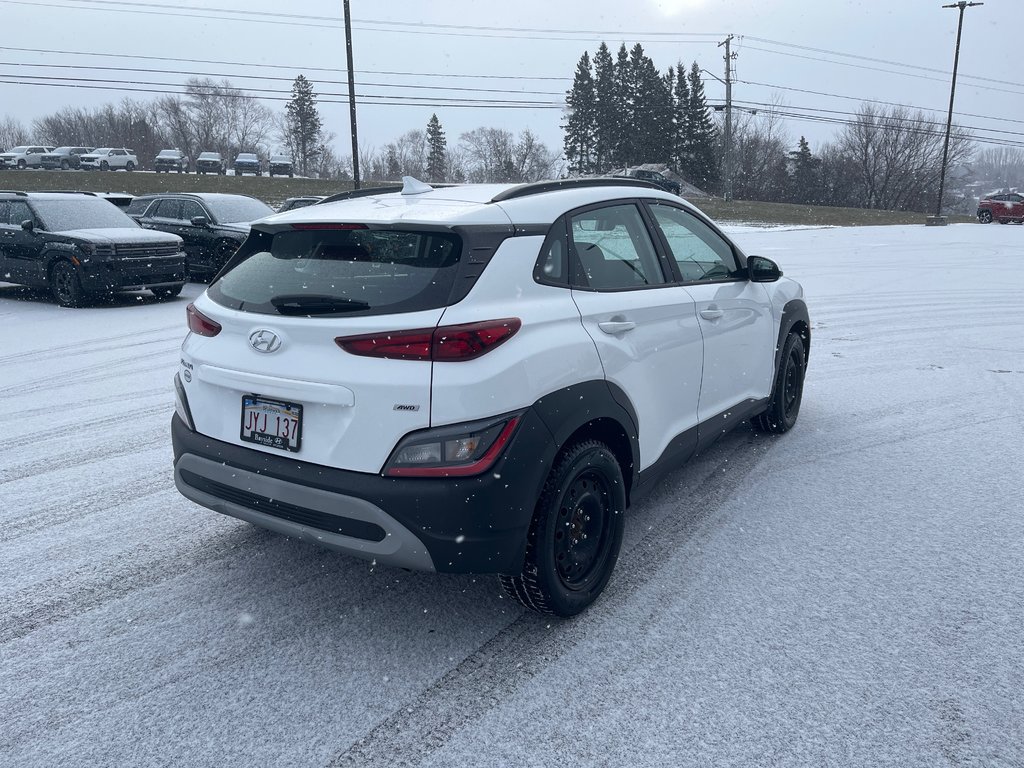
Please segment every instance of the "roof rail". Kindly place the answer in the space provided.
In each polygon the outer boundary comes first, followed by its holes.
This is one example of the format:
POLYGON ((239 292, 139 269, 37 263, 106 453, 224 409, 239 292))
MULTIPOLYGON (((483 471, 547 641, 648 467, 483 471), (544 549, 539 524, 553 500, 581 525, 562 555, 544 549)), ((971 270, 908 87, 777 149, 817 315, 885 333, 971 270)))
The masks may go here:
POLYGON ((504 191, 494 196, 490 202, 494 203, 527 196, 565 189, 611 186, 630 186, 665 191, 654 184, 640 179, 609 177, 583 177, 575 178, 543 181, 519 185, 504 191))
POLYGON ((23 196, 28 196, 28 192, 17 190, 0 190, 0 194, 11 194, 23 196))
POLYGON ((92 196, 98 196, 98 193, 90 191, 80 190, 56 189, 48 189, 46 190, 37 190, 38 192, 54 194, 80 194, 92 196))
POLYGON ((402 186, 393 185, 346 191, 329 196, 320 201, 316 204, 321 204, 343 200, 388 193, 399 192, 402 190, 402 186))

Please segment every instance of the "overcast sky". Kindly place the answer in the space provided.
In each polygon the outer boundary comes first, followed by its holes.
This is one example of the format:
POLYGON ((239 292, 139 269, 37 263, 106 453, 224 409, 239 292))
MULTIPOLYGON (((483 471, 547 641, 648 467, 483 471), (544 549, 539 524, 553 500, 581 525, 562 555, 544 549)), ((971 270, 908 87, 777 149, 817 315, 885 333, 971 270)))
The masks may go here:
MULTIPOLYGON (((732 33, 736 51, 734 101, 753 110, 776 100, 784 112, 843 120, 866 98, 935 110, 934 120, 945 123, 958 13, 938 0, 631 0, 521 0, 505 3, 464 0, 351 0, 360 143, 377 147, 426 122, 436 111, 452 144, 463 132, 482 125, 535 131, 551 148, 561 149, 561 105, 580 55, 605 41, 613 50, 639 42, 661 71, 682 60, 724 77, 723 49, 715 45, 732 33)), ((321 113, 339 151, 349 153, 342 0, 179 0, 172 5, 152 0, 0 0, 6 34, 0 44, 0 114, 30 122, 65 105, 95 106, 124 97, 155 98, 148 90, 177 92, 189 73, 225 77, 281 111, 293 78, 303 72, 321 95, 321 113)), ((1024 20, 1024 0, 986 0, 984 6, 966 9, 956 106, 959 121, 983 135, 1024 146, 1024 66, 1018 53, 1024 20)), ((785 128, 793 143, 804 133, 815 149, 842 127, 809 119, 788 118, 785 128)), ((710 75, 704 76, 709 103, 722 103, 725 87, 710 75)))

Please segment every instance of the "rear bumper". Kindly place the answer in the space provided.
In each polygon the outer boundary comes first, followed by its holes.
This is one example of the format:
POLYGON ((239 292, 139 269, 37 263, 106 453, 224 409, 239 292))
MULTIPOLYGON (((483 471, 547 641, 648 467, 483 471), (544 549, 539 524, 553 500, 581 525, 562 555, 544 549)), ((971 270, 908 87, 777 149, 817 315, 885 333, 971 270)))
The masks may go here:
POLYGON ((190 430, 176 414, 171 421, 176 486, 184 496, 208 508, 345 553, 399 567, 450 573, 521 573, 527 535, 537 501, 556 451, 552 436, 538 416, 529 409, 503 457, 487 474, 466 478, 392 478, 308 464, 288 455, 267 453, 208 438, 190 430))

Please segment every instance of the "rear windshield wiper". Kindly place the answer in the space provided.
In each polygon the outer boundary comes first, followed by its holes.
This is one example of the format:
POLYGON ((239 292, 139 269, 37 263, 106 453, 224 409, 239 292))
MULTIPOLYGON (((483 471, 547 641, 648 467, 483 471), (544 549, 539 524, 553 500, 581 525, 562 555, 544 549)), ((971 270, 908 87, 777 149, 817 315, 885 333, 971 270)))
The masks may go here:
POLYGON ((343 297, 320 295, 299 294, 273 297, 270 302, 281 315, 309 315, 359 311, 371 308, 368 302, 343 297))

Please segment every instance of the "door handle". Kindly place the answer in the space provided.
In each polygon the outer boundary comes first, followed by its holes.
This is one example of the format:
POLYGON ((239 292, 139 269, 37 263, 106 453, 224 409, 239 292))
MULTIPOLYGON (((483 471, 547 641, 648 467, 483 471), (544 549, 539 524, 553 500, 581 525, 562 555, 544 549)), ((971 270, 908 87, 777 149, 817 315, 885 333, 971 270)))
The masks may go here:
POLYGON ((723 310, 716 308, 710 308, 710 307, 700 311, 700 316, 705 319, 710 320, 716 320, 721 318, 724 314, 723 310))
POLYGON ((606 333, 612 335, 629 331, 636 327, 636 323, 632 321, 620 321, 613 320, 601 322, 598 325, 601 330, 606 333))

